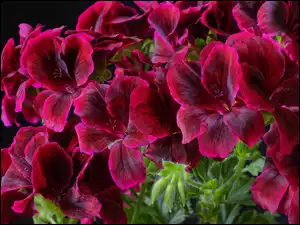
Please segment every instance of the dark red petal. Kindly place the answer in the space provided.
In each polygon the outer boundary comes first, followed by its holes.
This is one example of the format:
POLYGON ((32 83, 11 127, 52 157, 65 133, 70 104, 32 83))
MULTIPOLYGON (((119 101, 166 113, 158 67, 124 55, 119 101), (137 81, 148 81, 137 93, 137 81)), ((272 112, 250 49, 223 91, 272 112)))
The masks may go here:
POLYGON ((47 143, 48 143, 48 133, 44 132, 40 132, 36 134, 35 134, 30 140, 26 146, 24 150, 25 158, 25 159, 29 165, 32 165, 32 160, 34 152, 41 146, 47 143))
POLYGON ((33 29, 30 25, 25 23, 22 23, 18 25, 19 29, 20 43, 21 44, 23 44, 24 41, 29 35, 33 30, 33 29))
POLYGON ((101 200, 102 209, 101 207, 100 216, 102 220, 103 220, 105 224, 127 224, 127 219, 125 211, 123 209, 122 205, 116 203, 112 201, 107 200, 103 200, 102 202, 101 200))
POLYGON ((80 117, 83 123, 92 126, 99 129, 122 135, 125 128, 121 121, 113 118, 109 113, 106 108, 106 104, 104 100, 106 92, 109 86, 104 84, 101 84, 97 82, 90 82, 83 90, 81 94, 74 102, 75 109, 74 113, 80 117))
POLYGON ((1 223, 4 224, 8 224, 12 222, 14 220, 23 218, 29 218, 33 216, 33 211, 31 207, 29 207, 27 208, 25 213, 20 214, 13 211, 11 207, 12 207, 15 201, 20 200, 26 198, 26 195, 21 192, 20 192, 17 190, 11 190, 13 191, 1 192, 1 223))
POLYGON ((177 26, 179 21, 180 15, 180 10, 172 4, 168 2, 164 3, 162 3, 155 9, 149 14, 148 21, 154 28, 155 30, 159 32, 159 34, 165 37, 173 33, 177 26))
POLYGON ((28 188, 32 187, 32 185, 30 179, 24 177, 16 168, 12 163, 6 172, 5 176, 2 177, 1 182, 1 192, 3 192, 16 189, 24 188, 28 188))
POLYGON ((237 23, 240 30, 246 30, 249 28, 256 27, 257 23, 257 13, 263 2, 264 1, 239 1, 234 7, 232 11, 233 16, 237 23))
POLYGON ((79 16, 76 27, 76 30, 92 30, 98 32, 101 30, 102 22, 103 22, 103 18, 111 7, 112 3, 113 2, 107 1, 100 1, 95 3, 87 9, 79 16))
POLYGON ((1 78, 5 77, 8 74, 17 70, 19 65, 18 60, 16 53, 15 47, 14 46, 14 42, 13 38, 10 38, 5 45, 2 51, 1 58, 1 78))
POLYGON ((157 8, 159 5, 160 4, 156 1, 134 1, 135 4, 141 9, 145 12, 149 11, 149 10, 157 8))
POLYGON ((177 124, 180 129, 182 133, 182 144, 184 144, 188 143, 200 135, 206 130, 202 128, 206 126, 206 123, 202 123, 204 122, 209 113, 208 111, 204 110, 194 107, 187 107, 181 106, 177 114, 177 124))
POLYGON ((288 218, 289 224, 299 224, 299 187, 297 191, 296 190, 293 197, 291 203, 288 215, 288 218))
POLYGON ((85 35, 78 33, 80 34, 74 34, 67 37, 64 41, 63 46, 64 60, 66 63, 70 76, 75 78, 78 87, 85 84, 89 76, 94 70, 94 65, 92 57, 93 50, 91 45, 88 40, 83 36, 85 35))
POLYGON ((1 178, 3 177, 11 164, 11 160, 8 150, 9 152, 9 148, 3 148, 5 149, 1 149, 1 178))
POLYGON ((285 33, 287 31, 287 27, 285 22, 286 16, 287 18, 286 11, 286 7, 284 3, 279 1, 266 1, 260 8, 257 15, 258 25, 262 32, 267 34, 271 36, 281 35, 281 33, 285 33))
POLYGON ((283 155, 287 155, 291 154, 295 146, 299 144, 299 116, 293 112, 286 108, 276 108, 273 114, 278 125, 279 132, 280 136, 280 154, 283 155))
POLYGON ((260 81, 260 86, 264 88, 264 92, 269 96, 277 87, 285 71, 285 61, 284 56, 282 53, 280 45, 270 38, 257 36, 248 32, 242 32, 230 36, 226 41, 227 44, 236 49, 238 53, 239 57, 239 62, 242 63, 244 62, 253 67, 262 74, 262 78, 260 81))
POLYGON ((265 131, 264 120, 261 113, 246 107, 233 107, 232 110, 224 115, 224 121, 227 125, 232 133, 249 146, 251 147, 264 135, 265 131))
POLYGON ((15 99, 16 97, 17 92, 19 87, 26 79, 26 77, 21 74, 17 72, 12 72, 2 79, 2 84, 1 86, 3 91, 4 89, 5 93, 9 99, 15 99))
POLYGON ((20 213, 22 213, 29 209, 32 209, 33 202, 33 198, 35 193, 34 192, 32 193, 25 198, 21 200, 15 201, 12 208, 15 212, 20 213))
POLYGON ((29 40, 27 46, 24 50, 20 59, 22 67, 26 68, 30 76, 36 81, 42 84, 42 86, 54 91, 69 91, 76 87, 76 83, 73 77, 70 76, 67 65, 66 64, 61 57, 62 49, 58 39, 54 37, 57 35, 57 31, 51 31, 44 32, 35 38, 29 40))
POLYGON ((172 57, 175 52, 175 50, 168 40, 160 35, 156 30, 154 33, 154 48, 151 60, 153 64, 154 63, 165 63, 170 61, 172 57))
POLYGON ((211 94, 215 97, 222 100, 230 107, 233 105, 235 98, 239 88, 240 79, 242 75, 241 67, 238 61, 238 56, 235 50, 227 45, 226 44, 222 45, 216 45, 211 51, 202 69, 202 84, 208 91, 211 94))
POLYGON ((1 107, 2 111, 1 115, 1 119, 3 123, 6 127, 12 126, 12 123, 16 123, 19 127, 19 123, 15 120, 17 119, 17 114, 15 111, 15 100, 9 100, 5 94, 2 100, 2 104, 1 107))
POLYGON ((163 160, 168 161, 173 161, 172 148, 172 137, 168 136, 169 137, 162 138, 157 140, 153 143, 149 145, 147 149, 145 150, 144 155, 148 158, 154 162, 160 167, 162 168, 162 162, 163 160))
POLYGON ((44 145, 38 148, 35 152, 33 156, 32 165, 32 172, 31 177, 33 186, 37 193, 41 193, 49 197, 57 196, 57 194, 60 194, 62 190, 68 186, 71 179, 73 173, 72 164, 72 158, 66 153, 64 149, 60 147, 57 143, 53 142, 44 145))
POLYGON ((170 68, 167 74, 167 81, 170 92, 175 101, 182 105, 200 106, 209 107, 217 103, 213 96, 210 95, 204 88, 201 83, 201 73, 200 64, 196 63, 190 63, 183 61, 177 64, 170 68))
MULTIPOLYGON (((20 128, 18 132, 14 138, 14 140, 10 148, 9 152, 12 162, 16 167, 19 172, 26 178, 30 178, 31 174, 31 165, 27 162, 25 152, 26 146, 30 143, 30 145, 34 144, 34 142, 30 142, 35 135, 41 132, 47 136, 47 131, 45 127, 36 127, 28 126, 30 127, 26 127, 20 128)), ((38 148, 39 146, 32 145, 33 148, 38 148)))
POLYGON ((41 119, 40 117, 35 110, 33 106, 33 105, 32 101, 30 101, 26 100, 23 105, 22 112, 24 117, 26 121, 32 124, 37 124, 41 119))
POLYGON ((78 177, 77 181, 77 185, 81 193, 89 195, 94 195, 115 185, 115 184, 110 174, 108 165, 109 151, 105 151, 101 153, 97 153, 91 158, 89 160, 85 165, 81 171, 78 177))
POLYGON ((137 149, 132 149, 128 148, 121 143, 115 143, 110 150, 109 163, 109 169, 112 177, 116 184, 122 189, 128 189, 144 181, 146 177, 146 168, 143 161, 140 151, 137 149))
POLYGON ((35 97, 35 99, 33 105, 36 112, 40 115, 42 115, 42 112, 45 100, 51 95, 53 94, 53 92, 49 90, 45 90, 41 92, 35 97))
POLYGON ((192 168, 196 166, 198 163, 200 159, 201 155, 198 148, 198 144, 197 139, 192 140, 191 142, 186 144, 182 144, 182 135, 180 134, 174 134, 176 135, 172 135, 172 154, 176 162, 181 163, 182 163, 188 166, 188 168, 192 168))
POLYGON ((218 114, 214 114, 209 116, 206 120, 207 126, 205 131, 198 138, 199 149, 201 154, 207 157, 213 158, 215 157, 219 157, 224 158, 229 155, 229 153, 234 150, 233 149, 238 140, 239 139, 232 135, 228 127, 224 122, 223 120, 223 116, 222 116, 218 114))
POLYGON ((65 215, 71 218, 76 219, 83 219, 89 217, 93 217, 98 215, 101 208, 101 205, 97 198, 91 195, 87 195, 81 194, 74 188, 76 187, 72 187, 63 198, 59 203, 60 208, 64 214, 65 215))
POLYGON ((261 175, 257 177, 253 184, 251 189, 253 201, 260 205, 263 209, 268 210, 272 213, 276 212, 284 195, 287 190, 289 185, 285 177, 280 175, 279 174, 275 166, 270 162, 265 165, 261 175))
POLYGON ((254 110, 269 111, 273 111, 274 107, 272 103, 269 99, 269 97, 265 90, 264 85, 265 82, 263 74, 256 68, 249 65, 245 63, 242 63, 241 66, 243 71, 243 75, 240 81, 240 92, 244 101, 248 107, 254 109, 254 110))
POLYGON ((129 148, 136 148, 141 146, 145 146, 155 141, 157 139, 153 136, 144 134, 137 130, 137 128, 129 121, 127 134, 124 139, 123 142, 124 145, 129 148))
POLYGON ((148 135, 151 135, 158 138, 167 136, 171 125, 169 114, 169 110, 162 100, 157 92, 149 88, 145 87, 136 87, 130 97, 130 118, 133 125, 141 132, 148 135))
POLYGON ((279 151, 280 151, 280 142, 279 137, 278 126, 276 122, 272 123, 274 124, 271 124, 269 131, 264 134, 263 139, 265 143, 267 146, 267 156, 271 157, 279 151))
POLYGON ((209 43, 201 50, 200 55, 200 65, 203 66, 204 66, 205 62, 208 57, 208 56, 214 47, 220 44, 222 44, 222 42, 218 41, 213 41, 209 43))
POLYGON ((42 115, 41 116, 44 121, 44 125, 48 128, 52 129, 56 132, 62 132, 67 122, 68 115, 70 111, 72 105, 73 99, 72 101, 72 96, 68 94, 58 93, 54 93, 46 99, 44 103, 42 115))
POLYGON ((290 107, 293 106, 298 106, 299 108, 299 80, 296 78, 291 78, 282 82, 278 88, 274 91, 270 97, 271 100, 275 102, 277 107, 286 106, 290 107))
POLYGON ((19 86, 17 93, 16 94, 16 106, 15 111, 17 112, 21 112, 22 110, 24 100, 25 102, 27 88, 31 87, 34 82, 34 80, 30 79, 25 81, 19 86))
POLYGON ((108 148, 108 146, 118 139, 119 139, 119 137, 113 134, 108 133, 102 130, 98 130, 94 128, 86 126, 81 123, 77 125, 76 124, 75 128, 78 138, 80 149, 80 151, 89 154, 98 153, 108 148))
POLYGON ((138 77, 120 76, 115 78, 114 78, 107 91, 105 95, 105 101, 107 105, 107 108, 111 115, 115 117, 116 118, 121 119, 124 125, 128 125, 129 116, 129 112, 130 96, 133 90, 137 87, 147 87, 149 86, 147 82, 138 77))

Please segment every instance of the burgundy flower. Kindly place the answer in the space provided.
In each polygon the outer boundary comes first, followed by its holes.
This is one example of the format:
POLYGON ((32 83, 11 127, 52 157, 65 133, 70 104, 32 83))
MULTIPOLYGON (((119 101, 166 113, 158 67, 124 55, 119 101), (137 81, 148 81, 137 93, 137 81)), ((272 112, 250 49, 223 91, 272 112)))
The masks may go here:
POLYGON ((200 153, 209 157, 219 157, 224 158, 231 152, 238 139, 240 139, 250 146, 254 145, 264 133, 264 128, 263 119, 261 113, 248 108, 242 104, 235 101, 237 93, 239 89, 239 80, 241 76, 241 69, 238 60, 238 56, 235 50, 227 45, 217 43, 214 47, 208 45, 207 48, 211 49, 210 53, 204 48, 203 53, 208 57, 202 57, 202 73, 199 63, 190 63, 183 61, 177 64, 168 71, 167 78, 168 83, 171 93, 174 98, 181 106, 177 114, 177 123, 182 132, 183 138, 182 143, 185 144, 198 137, 198 141, 200 153))
POLYGON ((89 41, 91 37, 84 34, 74 34, 62 39, 58 37, 63 27, 46 31, 29 41, 21 57, 21 66, 27 70, 31 78, 45 88, 48 89, 43 91, 38 94, 37 99, 42 101, 35 104, 43 108, 41 116, 44 121, 45 126, 52 129, 57 132, 63 131, 67 118, 69 112, 74 98, 78 97, 78 87, 84 84, 93 70, 92 51, 93 51, 89 41))
POLYGON ((105 35, 109 35, 122 34, 126 36, 136 36, 142 38, 146 38, 149 34, 149 25, 147 21, 148 12, 143 13, 145 14, 139 15, 136 10, 119 2, 107 1, 98 1, 91 6, 80 15, 76 26, 76 30, 89 30, 105 35))
POLYGON ((139 151, 137 147, 153 142, 155 138, 151 136, 143 134, 133 126, 128 118, 129 112, 129 105, 131 92, 138 87, 148 86, 147 82, 138 77, 118 76, 113 81, 110 86, 94 82, 90 82, 82 92, 80 96, 75 102, 75 112, 81 119, 83 123, 79 124, 75 127, 78 136, 80 149, 84 152, 90 154, 94 152, 99 153, 106 149, 113 144, 110 148, 109 165, 111 175, 118 186, 123 189, 129 188, 141 182, 145 179, 145 167, 139 151))

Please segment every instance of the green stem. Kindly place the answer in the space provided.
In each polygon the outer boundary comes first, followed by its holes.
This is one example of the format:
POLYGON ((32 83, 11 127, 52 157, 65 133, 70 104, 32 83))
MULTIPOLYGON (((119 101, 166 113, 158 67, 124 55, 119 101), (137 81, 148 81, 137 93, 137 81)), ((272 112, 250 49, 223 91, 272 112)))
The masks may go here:
POLYGON ((138 199, 136 207, 135 206, 133 214, 130 224, 134 224, 135 221, 137 216, 139 213, 140 206, 143 202, 145 193, 146 193, 146 185, 144 182, 141 187, 141 191, 139 196, 138 199))
POLYGON ((194 187, 198 189, 200 189, 201 185, 202 184, 197 183, 199 182, 194 181, 191 179, 188 180, 188 184, 189 184, 194 187))

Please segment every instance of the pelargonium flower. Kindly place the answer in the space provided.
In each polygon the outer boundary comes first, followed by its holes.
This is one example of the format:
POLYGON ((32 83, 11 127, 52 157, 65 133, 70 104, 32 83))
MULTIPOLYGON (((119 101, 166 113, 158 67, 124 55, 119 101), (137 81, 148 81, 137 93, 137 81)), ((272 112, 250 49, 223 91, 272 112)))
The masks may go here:
POLYGON ((110 86, 104 84, 100 84, 96 82, 90 82, 75 101, 75 114, 81 118, 82 123, 75 127, 78 137, 80 150, 88 154, 99 153, 110 147, 109 166, 110 172, 113 179, 120 188, 127 189, 139 183, 144 181, 146 174, 146 169, 139 150, 136 148, 146 145, 155 140, 152 136, 142 134, 132 124, 129 118, 129 104, 131 92, 137 87, 144 86, 148 86, 148 83, 138 77, 118 76, 112 82, 110 86))
POLYGON ((59 38, 59 35, 63 27, 62 27, 51 30, 47 30, 29 41, 20 59, 22 68, 26 69, 31 79, 40 84, 42 87, 48 89, 39 93, 36 99, 37 103, 43 108, 41 116, 44 121, 45 126, 52 129, 57 132, 63 131, 74 98, 76 98, 80 92, 79 87, 85 84, 90 74, 93 72, 92 47, 90 43, 92 37, 89 36, 83 33, 73 34, 65 38, 59 38))
POLYGON ((70 152, 68 152, 55 142, 48 142, 48 135, 46 127, 28 127, 20 129, 15 138, 13 143, 9 149, 9 154, 11 159, 11 163, 2 179, 1 188, 1 192, 5 193, 22 188, 29 192, 25 197, 14 202, 12 208, 15 212, 22 213, 32 204, 34 194, 41 193, 43 196, 52 200, 59 205, 64 213, 71 216, 76 219, 80 219, 92 216, 96 216, 99 212, 101 204, 93 196, 83 195, 79 193, 72 187, 80 171, 84 166, 88 156, 79 155, 79 150, 75 148, 70 152))
POLYGON ((183 137, 182 144, 188 143, 195 138, 198 137, 199 150, 202 155, 210 157, 219 157, 224 158, 230 153, 237 142, 240 139, 250 146, 254 145, 264 133, 264 123, 261 113, 246 107, 240 100, 236 98, 239 88, 239 83, 242 73, 237 52, 232 48, 226 44, 212 42, 202 50, 200 57, 200 63, 195 62, 191 63, 184 61, 184 60, 169 69, 167 76, 168 85, 172 96, 181 106, 177 114, 177 123, 182 132, 183 137))
POLYGON ((149 12, 139 15, 133 7, 126 6, 119 2, 109 1, 98 1, 91 6, 80 15, 76 26, 76 30, 90 30, 99 33, 103 35, 109 35, 122 34, 126 36, 136 36, 140 38, 148 38, 151 33, 151 29, 149 29, 149 25, 147 22, 147 17, 149 12))

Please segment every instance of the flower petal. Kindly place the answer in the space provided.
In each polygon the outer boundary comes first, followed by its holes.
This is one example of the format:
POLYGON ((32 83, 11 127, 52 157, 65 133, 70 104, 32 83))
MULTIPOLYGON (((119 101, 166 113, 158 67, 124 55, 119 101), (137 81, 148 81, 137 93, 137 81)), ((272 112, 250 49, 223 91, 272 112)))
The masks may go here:
POLYGON ((264 120, 261 113, 246 107, 233 107, 232 110, 224 115, 224 121, 227 125, 232 133, 235 135, 250 147, 257 143, 258 140, 264 135, 265 131, 264 120))
POLYGON ((107 200, 103 200, 102 202, 101 200, 102 208, 100 214, 101 219, 103 220, 105 224, 127 224, 127 219, 126 214, 122 206, 122 205, 116 203, 112 201, 107 200))
POLYGON ((34 101, 33 104, 35 111, 40 115, 42 115, 42 112, 44 104, 46 99, 51 96, 54 92, 53 92, 49 90, 45 90, 41 92, 36 96, 34 101))
POLYGON ((16 97, 17 92, 20 86, 26 79, 26 77, 17 72, 12 72, 2 79, 2 90, 6 91, 5 92, 5 93, 9 99, 15 99, 16 97))
POLYGON ((288 214, 288 218, 289 224, 299 224, 299 187, 297 191, 295 191, 295 192, 291 202, 290 209, 288 214))
POLYGON ((70 111, 72 104, 73 100, 71 95, 67 94, 54 93, 46 99, 44 103, 42 115, 41 116, 44 121, 44 125, 48 128, 53 130, 56 132, 62 132, 67 122, 68 115, 70 111))
POLYGON ((16 106, 15 111, 17 112, 21 112, 22 110, 23 102, 25 101, 27 88, 31 87, 31 86, 34 82, 34 80, 30 79, 25 81, 19 86, 18 90, 16 94, 16 106))
POLYGON ((33 198, 35 193, 34 192, 32 193, 25 198, 21 200, 15 201, 12 207, 13 210, 18 213, 22 213, 26 211, 27 210, 29 209, 27 208, 32 208, 33 206, 33 198))
POLYGON ((162 3, 156 8, 151 12, 148 18, 148 22, 153 26, 156 31, 158 31, 161 36, 165 37, 172 34, 176 28, 178 24, 180 16, 180 10, 172 4, 168 2, 164 2, 166 3, 162 3))
POLYGON ((9 148, 3 148, 5 149, 1 149, 1 178, 3 177, 11 164, 11 159, 9 153, 9 148))
POLYGON ((129 115, 130 96, 132 92, 136 87, 147 87, 149 86, 147 82, 138 77, 120 76, 115 78, 114 78, 107 91, 105 95, 105 101, 107 105, 107 108, 111 115, 115 117, 116 118, 121 119, 124 125, 128 125, 129 115))
POLYGON ((203 66, 204 66, 205 62, 208 57, 208 56, 214 47, 220 44, 222 44, 222 42, 218 41, 213 41, 211 42, 210 42, 201 50, 200 55, 200 65, 203 66))
POLYGON ((203 125, 205 128, 206 124, 202 122, 205 121, 206 118, 209 113, 208 111, 204 110, 194 107, 187 107, 181 106, 177 114, 177 124, 180 129, 182 133, 182 144, 184 144, 188 143, 200 135, 204 132, 203 125))
POLYGON ((276 108, 273 114, 278 125, 279 132, 280 136, 280 154, 283 155, 287 155, 291 154, 295 146, 299 144, 299 116, 293 112, 286 108, 276 108))
POLYGON ((171 127, 171 123, 169 115, 169 111, 167 107, 162 100, 159 95, 156 91, 146 87, 136 87, 130 97, 130 118, 132 123, 138 130, 144 134, 150 135, 158 138, 163 137, 168 135, 170 127, 171 127))
POLYGON ((19 66, 17 54, 17 51, 14 46, 14 42, 13 38, 10 38, 5 45, 2 51, 1 58, 1 78, 5 77, 8 74, 12 72, 17 71, 19 66))
POLYGON ((121 143, 117 143, 112 146, 110 151, 109 162, 109 169, 112 177, 116 184, 122 189, 128 189, 144 181, 146 177, 146 168, 143 161, 139 149, 132 149, 128 148, 121 143))
POLYGON ((64 197, 59 203, 60 208, 65 215, 71 218, 76 219, 83 219, 87 217, 93 217, 98 215, 100 211, 101 207, 101 205, 97 198, 91 195, 86 195, 80 194, 73 186, 67 193, 64 197))
POLYGON ((94 128, 86 126, 81 123, 77 125, 76 124, 75 129, 78 137, 80 149, 82 153, 83 152, 89 154, 98 153, 108 148, 108 146, 118 139, 119 139, 119 137, 113 134, 108 133, 102 130, 98 130, 94 128))
POLYGON ((175 50, 168 40, 160 35, 156 30, 154 33, 154 48, 151 60, 153 64, 154 63, 165 63, 170 61, 172 57, 175 52, 175 50))
POLYGON ((207 125, 206 129, 198 138, 199 149, 201 154, 207 157, 213 158, 217 157, 226 158, 233 149, 238 140, 239 139, 232 135, 229 129, 223 120, 223 116, 216 114, 211 114, 206 120, 207 125))
POLYGON ((157 8, 159 5, 160 4, 156 1, 134 1, 134 5, 135 3, 139 8, 145 12, 149 11, 149 10, 157 8))
POLYGON ((253 184, 251 189, 253 201, 260 205, 263 209, 268 210, 272 213, 276 212, 284 195, 288 188, 288 183, 285 177, 280 175, 279 174, 275 166, 270 162, 268 162, 262 172, 260 176, 257 177, 253 184))
POLYGON ((33 186, 37 193, 42 193, 46 197, 52 197, 56 196, 61 193, 62 190, 68 186, 71 179, 73 173, 72 164, 72 158, 66 153, 64 149, 60 147, 57 143, 53 142, 44 145, 38 148, 35 152, 33 156, 32 165, 32 172, 31 177, 33 186))
POLYGON ((241 68, 238 61, 238 56, 235 50, 227 45, 226 44, 222 45, 217 45, 213 48, 208 56, 202 69, 202 83, 209 93, 215 97, 224 101, 230 108, 233 104, 239 88, 240 79, 242 75, 241 68))
POLYGON ((35 134, 30 140, 26 146, 24 150, 25 158, 25 159, 29 165, 32 165, 32 160, 34 152, 41 146, 47 143, 48 143, 48 133, 44 132, 40 132, 36 134, 35 134))
POLYGON ((21 125, 16 121, 17 117, 17 113, 15 111, 15 100, 12 100, 8 98, 7 97, 5 94, 2 100, 1 110, 2 109, 1 115, 1 119, 4 125, 5 126, 7 127, 12 126, 12 122, 13 123, 17 124, 17 126, 21 125))

